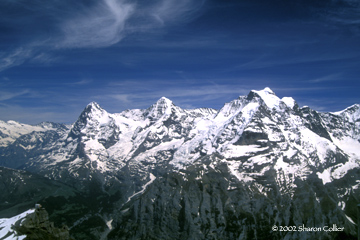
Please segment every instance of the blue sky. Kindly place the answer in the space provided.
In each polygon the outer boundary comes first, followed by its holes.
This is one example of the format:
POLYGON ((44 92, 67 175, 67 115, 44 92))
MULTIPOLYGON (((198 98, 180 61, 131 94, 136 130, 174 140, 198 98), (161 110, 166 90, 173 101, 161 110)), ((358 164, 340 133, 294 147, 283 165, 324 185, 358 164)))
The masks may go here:
POLYGON ((1 0, 0 5, 0 119, 34 124, 43 121, 50 121, 70 123, 75 121, 82 110, 90 101, 96 101, 106 110, 113 113, 133 108, 146 108, 164 95, 182 108, 209 107, 219 109, 224 104, 254 89, 259 90, 269 86, 279 97, 292 96, 301 106, 307 105, 318 111, 338 111, 360 101, 360 2, 353 0, 157 0, 152 1, 100 0, 52 0, 1 0))

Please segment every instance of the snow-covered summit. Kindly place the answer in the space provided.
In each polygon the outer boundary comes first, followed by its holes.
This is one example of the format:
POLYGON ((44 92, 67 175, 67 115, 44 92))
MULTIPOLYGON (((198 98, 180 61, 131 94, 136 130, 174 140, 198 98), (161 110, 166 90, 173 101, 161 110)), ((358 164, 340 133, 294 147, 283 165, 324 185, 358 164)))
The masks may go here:
POLYGON ((270 109, 276 108, 280 108, 279 107, 281 101, 269 87, 267 87, 262 90, 258 91, 257 90, 253 90, 249 93, 250 97, 253 93, 254 94, 260 97, 264 102, 270 109))
POLYGON ((146 116, 154 119, 158 119, 164 115, 168 115, 167 116, 171 115, 172 111, 181 111, 181 109, 179 107, 175 106, 173 102, 169 99, 165 97, 161 97, 157 102, 152 105, 147 109, 145 114, 146 116))
POLYGON ((251 91, 262 92, 268 94, 270 94, 275 95, 274 91, 268 87, 266 87, 262 90, 256 91, 257 90, 253 90, 251 91))
POLYGON ((110 125, 111 122, 113 122, 113 118, 111 116, 107 111, 102 108, 101 108, 99 104, 95 102, 90 102, 84 109, 80 115, 77 120, 73 125, 71 129, 71 134, 76 136, 83 135, 87 135, 87 133, 91 132, 95 131, 94 130, 98 132, 101 126, 110 125))
POLYGON ((251 99, 255 97, 259 97, 270 109, 278 109, 276 110, 284 109, 284 107, 288 107, 288 108, 292 109, 297 106, 297 104, 295 100, 291 97, 283 97, 281 100, 275 93, 275 92, 268 87, 267 87, 262 90, 251 90, 248 96, 248 99, 251 99))
MULTIPOLYGON (((241 96, 226 104, 218 111, 211 109, 202 109, 184 110, 174 104, 170 99, 163 97, 146 109, 135 109, 113 114, 109 113, 94 102, 88 104, 72 127, 66 138, 67 152, 53 151, 45 159, 55 159, 55 162, 64 162, 74 158, 77 165, 87 164, 101 171, 109 171, 126 165, 130 162, 138 166, 145 162, 149 164, 156 164, 160 162, 166 162, 179 168, 190 165, 196 161, 202 155, 216 153, 226 159, 240 158, 248 158, 249 162, 258 160, 249 157, 261 152, 264 159, 268 159, 272 150, 280 157, 292 157, 296 152, 299 159, 305 156, 317 156, 317 162, 310 164, 324 165, 323 169, 327 167, 326 162, 330 152, 335 155, 339 149, 345 150, 344 145, 333 140, 342 134, 336 132, 329 127, 332 123, 331 116, 320 115, 309 108, 295 109, 296 103, 294 99, 290 97, 278 98, 271 89, 267 87, 262 90, 251 90, 247 96, 241 96), (286 151, 280 152, 280 149, 287 149, 286 151), (70 156, 76 152, 77 156, 70 156)), ((357 130, 352 130, 354 124, 359 117, 359 105, 355 105, 333 116, 341 116, 344 120, 353 123, 346 128, 350 136, 359 136, 357 130)), ((73 168, 76 164, 68 162, 73 168)), ((229 162, 231 169, 234 162, 229 162)), ((60 150, 62 142, 57 145, 60 150)), ((300 164, 299 169, 306 166, 300 164)), ((247 179, 253 179, 248 175, 247 179)), ((23 148, 28 146, 23 144, 23 148)))
POLYGON ((166 104, 172 104, 173 102, 169 99, 163 96, 156 102, 158 103, 162 103, 166 102, 166 104))
MULTIPOLYGON (((95 213, 97 223, 102 216, 105 227, 125 226, 132 234, 139 231, 131 226, 145 226, 147 233, 155 229, 170 229, 163 238, 169 238, 169 234, 175 232, 172 238, 177 239, 187 231, 176 232, 186 221, 196 233, 199 239, 209 238, 208 232, 223 232, 230 227, 228 235, 218 236, 219 239, 233 239, 265 232, 273 226, 292 221, 295 225, 318 223, 320 227, 336 224, 351 232, 355 229, 351 213, 354 208, 353 199, 360 197, 359 173, 360 145, 359 105, 357 104, 337 113, 320 113, 308 107, 299 108, 294 99, 290 97, 279 98, 269 87, 258 91, 254 90, 227 103, 219 110, 205 108, 183 110, 164 96, 147 109, 132 109, 117 113, 109 113, 93 102, 86 106, 71 129, 64 127, 60 130, 42 130, 53 128, 55 124, 44 124, 36 126, 41 132, 34 131, 34 127, 12 122, 0 122, 0 137, 10 137, 14 141, 0 148, 0 165, 31 171, 74 187, 82 193, 89 192, 89 198, 97 197, 89 204, 91 211, 79 211, 79 218, 74 219, 74 224, 83 224, 85 231, 90 232, 97 228, 88 229, 86 218, 95 213), (263 225, 255 231, 247 233, 248 226, 258 226, 257 222, 263 225), (161 218, 154 217, 153 212, 146 209, 156 209, 161 218), (216 216, 216 222, 208 220, 210 216, 216 216), (235 236, 234 229, 241 229, 235 236), (312 213, 305 217, 308 210, 312 213), (166 210, 158 206, 166 206, 166 210)), ((318 239, 323 236, 319 235, 287 235, 288 238, 303 239, 318 239)), ((6 219, 0 219, 0 238, 11 233, 8 229, 2 228, 6 219)), ((281 239, 286 236, 266 234, 257 239, 281 239)), ((123 237, 124 232, 112 228, 112 234, 123 237)), ((79 229, 77 225, 71 229, 79 229)), ((7 190, 10 184, 5 184, 7 190)))
MULTIPOLYGON (((360 189, 359 177, 360 141, 359 105, 357 104, 337 113, 320 113, 308 107, 299 108, 293 98, 289 97, 278 98, 269 87, 259 91, 253 90, 246 95, 224 104, 220 110, 203 108, 188 110, 181 109, 170 100, 163 97, 146 109, 132 109, 117 113, 109 113, 94 102, 87 105, 71 128, 64 127, 60 130, 43 130, 57 126, 53 124, 44 124, 37 126, 22 125, 15 122, 0 122, 0 137, 10 137, 14 141, 0 148, 0 163, 4 166, 29 170, 66 183, 79 189, 83 189, 96 183, 107 195, 117 193, 110 198, 116 200, 116 209, 125 201, 127 207, 141 199, 142 203, 155 204, 160 195, 168 205, 170 197, 176 199, 175 206, 190 206, 195 203, 192 199, 196 195, 200 196, 201 207, 192 208, 194 214, 182 214, 192 216, 206 216, 199 209, 203 206, 217 207, 210 204, 202 204, 203 199, 214 199, 224 194, 224 203, 217 206, 226 206, 228 199, 235 199, 229 206, 244 205, 247 209, 248 199, 236 199, 241 196, 255 194, 253 199, 266 199, 254 204, 264 204, 272 196, 269 202, 269 209, 275 204, 278 209, 292 214, 291 204, 286 204, 298 195, 296 206, 303 203, 303 194, 310 194, 314 208, 320 214, 316 220, 321 223, 323 218, 321 212, 325 209, 337 209, 336 219, 345 208, 346 202, 356 189, 360 189), (326 192, 331 193, 331 200, 339 193, 338 198, 342 201, 330 208, 324 206, 330 202, 326 192), (315 189, 328 188, 332 191, 307 190, 312 186, 319 186, 315 189), (192 186, 187 201, 185 196, 188 182, 192 186), (215 195, 209 196, 209 192, 218 189, 222 190, 215 195), (340 183, 346 183, 342 189, 338 188, 340 183), (199 186, 198 194, 194 194, 194 189, 199 186), (159 193, 152 192, 159 186, 159 193), (171 188, 162 188, 170 183, 171 188), (35 127, 43 132, 35 132, 35 127)), ((267 219, 280 219, 270 223, 270 227, 285 220, 271 213, 267 219)), ((308 203, 305 207, 300 209, 297 217, 302 225, 303 209, 307 209, 308 203)), ((262 214, 267 207, 263 206, 257 210, 262 214)))
POLYGON ((16 122, 17 121, 10 120, 6 122, 0 120, 0 147, 3 147, 8 145, 14 142, 20 136, 28 134, 32 132, 43 132, 48 130, 52 130, 54 129, 54 125, 48 124, 43 123, 38 125, 32 125, 20 123, 16 122))
POLYGON ((107 112, 96 102, 90 102, 85 108, 83 111, 83 112, 91 114, 98 114, 100 111, 100 113, 107 112))
POLYGON ((295 100, 291 97, 283 97, 281 100, 282 102, 286 104, 289 108, 293 109, 297 104, 295 100))
POLYGON ((95 119, 101 122, 102 122, 106 121, 109 114, 108 112, 101 107, 100 106, 99 104, 95 102, 90 102, 85 108, 81 114, 80 113, 79 119, 85 120, 89 120, 91 119, 95 120, 95 119))
POLYGON ((351 106, 350 106, 343 110, 336 112, 332 112, 332 114, 341 116, 346 117, 354 122, 357 122, 355 121, 360 120, 360 104, 355 104, 351 106))

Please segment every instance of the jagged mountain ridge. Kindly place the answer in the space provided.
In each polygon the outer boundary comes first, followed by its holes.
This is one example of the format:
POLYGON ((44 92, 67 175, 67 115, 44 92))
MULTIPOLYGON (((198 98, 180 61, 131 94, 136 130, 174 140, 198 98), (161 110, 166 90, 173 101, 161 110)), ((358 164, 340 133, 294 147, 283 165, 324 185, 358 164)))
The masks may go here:
POLYGON ((42 240, 46 239, 51 240, 73 240, 69 235, 68 227, 64 225, 60 228, 55 227, 53 223, 49 221, 48 213, 45 209, 40 207, 37 205, 38 209, 31 209, 18 215, 8 219, 0 219, 0 236, 2 240, 14 240, 25 239, 42 240))
MULTIPOLYGON (((316 218, 318 222, 327 223, 322 217, 322 201, 332 195, 341 216, 339 221, 349 227, 346 234, 353 234, 354 227, 351 221, 355 221, 356 216, 349 216, 355 200, 358 199, 360 146, 359 121, 359 105, 354 105, 340 112, 334 113, 319 113, 307 107, 300 108, 292 98, 278 98, 270 88, 259 91, 252 91, 246 96, 242 96, 225 105, 218 111, 211 109, 186 110, 174 105, 169 99, 163 97, 146 110, 135 109, 113 114, 107 112, 94 102, 89 104, 84 110, 77 121, 71 126, 58 125, 46 131, 40 130, 14 137, 12 142, 3 142, 0 165, 32 171, 74 186, 81 190, 85 190, 95 182, 102 191, 111 194, 120 194, 114 203, 122 211, 114 213, 106 213, 114 216, 113 226, 120 226, 124 218, 129 223, 126 213, 134 211, 138 206, 148 207, 158 205, 157 196, 161 196, 161 190, 175 184, 175 190, 169 189, 178 199, 173 208, 177 210, 180 232, 189 231, 174 237, 184 236, 190 238, 192 232, 200 232, 199 238, 205 237, 204 226, 209 226, 213 229, 219 229, 217 225, 200 218, 196 221, 201 222, 199 229, 185 229, 195 218, 187 211, 206 216, 205 211, 212 211, 211 194, 204 194, 204 181, 211 186, 221 186, 221 193, 217 190, 212 191, 218 195, 228 196, 228 200, 219 198, 225 232, 229 232, 230 216, 235 215, 240 230, 233 235, 216 233, 226 239, 252 234, 260 240, 259 230, 240 229, 240 216, 244 209, 225 214, 224 205, 237 202, 251 202, 251 196, 261 199, 261 207, 251 214, 255 222, 264 207, 270 208, 271 204, 295 201, 299 195, 299 186, 305 186, 313 191, 311 197, 320 209, 316 218), (198 205, 206 199, 210 201, 207 208, 196 213, 194 209, 185 207, 191 202, 182 187, 190 183, 199 186, 195 189, 188 187, 199 194, 198 205), (322 200, 316 193, 321 186, 327 186, 327 193, 322 193, 322 200), (347 185, 333 189, 338 184, 345 181, 347 185), (269 200, 269 192, 273 192, 273 200, 269 200), (248 195, 239 199, 239 193, 248 195), (214 175, 218 178, 203 179, 214 175)), ((269 220, 262 228, 288 220, 292 216, 282 217, 270 211, 269 220)), ((108 235, 119 237, 119 233, 124 234, 124 229, 116 228, 108 235)), ((140 220, 135 217, 132 221, 138 225, 140 220)), ((169 226, 167 231, 174 231, 174 226, 169 226)), ((134 227, 123 223, 129 230, 134 227)), ((283 209, 290 214, 290 209, 283 209)), ((279 234, 272 236, 281 238, 279 234)))

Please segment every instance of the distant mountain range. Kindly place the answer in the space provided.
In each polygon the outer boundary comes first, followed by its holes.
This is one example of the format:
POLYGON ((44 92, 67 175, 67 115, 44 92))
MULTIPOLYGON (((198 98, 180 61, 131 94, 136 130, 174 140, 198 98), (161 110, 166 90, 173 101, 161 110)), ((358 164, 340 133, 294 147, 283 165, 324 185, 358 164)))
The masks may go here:
POLYGON ((293 239, 356 239, 358 218, 356 206, 360 201, 360 104, 355 104, 340 112, 322 113, 307 107, 300 108, 292 97, 278 98, 270 88, 252 92, 225 104, 220 110, 205 108, 187 110, 174 105, 172 101, 163 97, 147 109, 134 109, 112 114, 107 112, 94 102, 88 104, 73 125, 45 122, 35 126, 9 121, 0 121, 0 192, 0 218, 9 218, 26 211, 38 202, 46 208, 52 222, 69 226, 71 236, 75 239, 293 239))

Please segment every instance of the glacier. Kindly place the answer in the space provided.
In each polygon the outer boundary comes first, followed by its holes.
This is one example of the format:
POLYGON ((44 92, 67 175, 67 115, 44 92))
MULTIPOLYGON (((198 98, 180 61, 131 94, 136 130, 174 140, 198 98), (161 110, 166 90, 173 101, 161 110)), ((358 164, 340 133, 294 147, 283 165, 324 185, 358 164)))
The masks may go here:
MULTIPOLYGON (((225 239, 246 238, 267 239, 263 231, 271 231, 269 227, 275 224, 308 224, 308 228, 320 224, 337 224, 345 227, 346 232, 330 235, 326 233, 271 233, 271 239, 295 238, 302 239, 325 237, 335 239, 341 235, 354 237, 356 217, 352 212, 359 198, 360 160, 360 104, 355 104, 339 112, 318 112, 306 106, 300 107, 292 97, 279 98, 269 87, 262 90, 251 90, 247 96, 240 96, 217 110, 208 108, 182 109, 165 96, 146 109, 131 109, 118 113, 109 113, 96 102, 89 103, 72 125, 45 123, 34 126, 13 122, 0 122, 0 165, 35 173, 52 180, 64 183, 87 196, 94 194, 113 207, 105 210, 100 203, 94 203, 100 210, 92 210, 85 216, 101 219, 103 228, 100 232, 106 232, 107 237, 99 233, 98 237, 112 239, 123 235, 133 239, 159 235, 166 239, 174 238, 225 239), (165 214, 172 214, 176 219, 166 220, 165 214), (301 211, 313 211, 314 217, 301 211), (111 229, 107 226, 111 218, 111 229), (129 228, 138 232, 132 234, 129 228)), ((87 221, 68 220, 67 224, 75 229, 87 221)))

